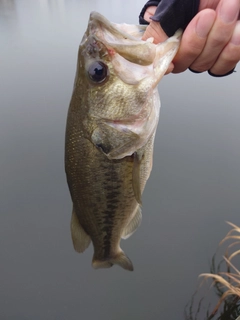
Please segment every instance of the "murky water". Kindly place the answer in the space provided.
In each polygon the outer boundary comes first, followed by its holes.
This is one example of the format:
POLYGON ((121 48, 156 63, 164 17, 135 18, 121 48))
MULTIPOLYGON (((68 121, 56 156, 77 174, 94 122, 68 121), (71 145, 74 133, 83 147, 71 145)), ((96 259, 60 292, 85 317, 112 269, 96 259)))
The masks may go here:
MULTIPOLYGON (((206 74, 197 75, 189 72, 179 75, 169 75, 164 78, 159 87, 162 103, 161 116, 156 139, 153 171, 146 188, 143 199, 143 223, 133 236, 121 244, 123 248, 133 261, 135 270, 132 274, 116 266, 106 270, 93 270, 91 266, 92 248, 80 255, 73 251, 70 234, 71 202, 65 178, 63 159, 66 114, 72 91, 78 46, 86 27, 89 14, 92 10, 98 11, 114 22, 138 23, 138 15, 145 1, 128 0, 126 4, 119 0, 108 1, 58 0, 0 0, 0 173, 1 181, 0 206, 0 320, 22 320, 129 319, 147 320, 160 319, 183 320, 185 307, 200 283, 198 274, 210 271, 211 260, 219 242, 230 228, 225 222, 227 220, 239 225, 240 199, 240 120, 239 91, 240 71, 223 79, 212 78, 206 74)), ((209 282, 204 284, 208 297, 205 304, 213 303, 209 282)), ((200 311, 199 319, 203 319, 207 308, 200 311)))

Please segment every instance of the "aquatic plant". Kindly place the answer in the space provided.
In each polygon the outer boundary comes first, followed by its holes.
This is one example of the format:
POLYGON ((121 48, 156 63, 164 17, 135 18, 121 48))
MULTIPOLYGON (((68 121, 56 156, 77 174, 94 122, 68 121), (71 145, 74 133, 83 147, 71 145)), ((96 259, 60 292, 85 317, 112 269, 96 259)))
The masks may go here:
POLYGON ((218 290, 221 294, 219 301, 212 313, 215 314, 219 308, 223 301, 225 301, 229 296, 233 296, 233 299, 237 302, 240 298, 240 272, 237 268, 232 262, 233 258, 240 254, 240 250, 235 251, 229 255, 229 250, 236 245, 240 245, 240 227, 230 222, 226 222, 233 227, 227 234, 224 239, 220 243, 221 246, 226 240, 232 239, 237 240, 229 245, 225 254, 223 258, 226 263, 227 268, 227 272, 218 272, 217 274, 213 273, 206 273, 200 274, 200 277, 209 278, 213 278, 213 285, 218 288, 218 290))
POLYGON ((205 298, 198 299, 197 308, 195 303, 197 299, 196 298, 198 291, 196 291, 191 300, 185 309, 185 320, 203 320, 203 310, 206 310, 204 320, 240 320, 240 270, 233 264, 232 260, 240 254, 240 250, 232 251, 235 246, 240 244, 240 227, 229 222, 227 222, 232 228, 227 234, 224 239, 220 242, 219 247, 228 240, 237 240, 228 245, 222 261, 216 265, 216 253, 213 257, 210 269, 210 273, 204 273, 199 276, 204 278, 204 281, 209 278, 213 279, 212 287, 214 287, 214 292, 217 297, 218 301, 213 311, 209 303, 206 309, 204 305, 205 298), (227 271, 220 271, 225 269, 227 271))

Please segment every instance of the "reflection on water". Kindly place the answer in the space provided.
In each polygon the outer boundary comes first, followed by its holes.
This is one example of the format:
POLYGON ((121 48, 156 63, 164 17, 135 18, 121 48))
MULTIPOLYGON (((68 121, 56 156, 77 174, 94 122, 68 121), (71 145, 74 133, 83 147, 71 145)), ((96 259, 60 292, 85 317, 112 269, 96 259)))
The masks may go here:
MULTIPOLYGON (((240 191, 240 149, 239 66, 236 73, 223 79, 210 78, 207 74, 196 75, 189 72, 165 77, 159 87, 162 103, 160 122, 156 138, 153 171, 143 197, 143 222, 137 233, 133 235, 131 242, 124 242, 123 247, 135 262, 135 272, 128 274, 117 267, 110 270, 91 270, 92 247, 82 255, 75 254, 71 241, 69 223, 71 212, 71 205, 64 172, 63 157, 66 115, 71 95, 76 65, 78 47, 87 25, 89 13, 95 9, 114 22, 137 23, 139 13, 145 1, 127 0, 127 9, 122 0, 103 1, 75 0, 0 0, 0 45, 1 49, 0 70, 0 232, 0 320, 40 320, 113 319, 150 320, 161 319, 184 320, 184 306, 196 289, 199 274, 207 271, 218 272, 220 258, 216 256, 213 264, 209 263, 221 236, 226 232, 225 220, 239 225, 240 191)), ((214 292, 220 295, 224 289, 218 285, 209 289, 211 281, 203 284, 186 310, 189 320, 204 320, 209 318, 219 298, 214 292)), ((232 320, 239 312, 239 300, 234 304, 234 297, 229 297, 212 319, 225 319, 220 314, 226 310, 232 320)), ((223 262, 220 266, 221 271, 227 271, 226 266, 223 262)))
POLYGON ((1 18, 6 17, 13 16, 16 11, 16 5, 15 0, 1 0, 0 3, 0 12, 1 18))
POLYGON ((16 23, 18 18, 17 15, 17 10, 15 0, 1 0, 0 3, 0 27, 1 25, 0 35, 3 35, 5 31, 6 32, 9 33, 9 30, 13 31, 17 26, 16 23))

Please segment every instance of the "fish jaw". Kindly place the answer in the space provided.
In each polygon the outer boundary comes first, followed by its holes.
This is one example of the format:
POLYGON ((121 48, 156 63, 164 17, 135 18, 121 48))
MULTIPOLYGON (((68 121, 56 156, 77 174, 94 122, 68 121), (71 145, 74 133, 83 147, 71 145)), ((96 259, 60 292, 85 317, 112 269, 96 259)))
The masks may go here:
MULTIPOLYGON (((177 32, 175 36, 172 37, 163 43, 158 45, 154 45, 156 50, 156 54, 155 58, 150 66, 141 66, 125 60, 124 58, 119 55, 115 55, 112 59, 112 64, 121 80, 130 87, 133 86, 137 93, 137 99, 135 99, 141 103, 137 103, 137 108, 133 108, 130 114, 128 113, 125 118, 101 119, 100 124, 97 130, 99 131, 100 126, 104 123, 105 127, 108 127, 107 131, 112 133, 109 136, 107 143, 102 134, 98 132, 98 139, 93 131, 92 139, 93 143, 97 146, 111 145, 111 148, 106 152, 102 149, 109 159, 120 159, 126 156, 130 156, 137 150, 144 146, 152 135, 156 130, 159 118, 160 110, 160 100, 157 88, 157 85, 161 79, 163 77, 178 49, 181 32, 177 32), (125 67, 130 64, 136 66, 135 70, 140 67, 148 72, 141 73, 142 79, 136 78, 136 73, 132 72, 129 73, 129 68, 125 67), (125 132, 125 138, 121 144, 116 143, 125 132), (126 63, 119 63, 124 59, 126 63)), ((130 105, 127 109, 131 109, 130 105)))
POLYGON ((108 54, 115 71, 122 80, 126 83, 135 84, 149 76, 154 77, 157 83, 160 81, 174 57, 178 49, 182 31, 178 30, 175 35, 164 42, 156 45, 150 41, 146 41, 140 40, 146 28, 140 25, 116 24, 109 21, 97 12, 92 12, 90 16, 87 32, 85 37, 94 37, 95 41, 99 41, 107 48, 108 54))
POLYGON ((121 25, 114 24, 109 21, 98 13, 93 12, 90 16, 87 32, 81 45, 86 47, 81 54, 85 59, 84 63, 86 71, 94 60, 104 61, 108 68, 108 76, 105 83, 89 87, 87 90, 91 91, 88 111, 95 123, 95 127, 89 137, 95 146, 103 151, 109 159, 120 159, 126 156, 130 156, 138 149, 145 145, 150 137, 156 129, 158 123, 160 108, 160 101, 157 88, 157 85, 163 76, 176 53, 178 49, 181 31, 179 31, 172 37, 163 43, 157 45, 150 42, 142 41, 140 37, 141 31, 138 36, 134 36, 126 32, 130 26, 125 24, 122 31, 121 25), (101 102, 101 109, 99 113, 99 99, 101 102), (106 132, 111 135, 106 139, 106 132), (120 144, 116 142, 122 138, 123 138, 120 144))

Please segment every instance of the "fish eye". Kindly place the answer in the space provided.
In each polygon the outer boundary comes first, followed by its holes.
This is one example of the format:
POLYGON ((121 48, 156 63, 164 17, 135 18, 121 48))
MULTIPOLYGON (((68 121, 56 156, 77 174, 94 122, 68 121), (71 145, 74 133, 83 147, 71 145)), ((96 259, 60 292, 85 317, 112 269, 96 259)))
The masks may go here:
POLYGON ((88 70, 88 74, 91 80, 97 83, 100 83, 104 81, 107 77, 108 73, 108 69, 107 65, 100 61, 95 61, 89 66, 88 70))

